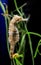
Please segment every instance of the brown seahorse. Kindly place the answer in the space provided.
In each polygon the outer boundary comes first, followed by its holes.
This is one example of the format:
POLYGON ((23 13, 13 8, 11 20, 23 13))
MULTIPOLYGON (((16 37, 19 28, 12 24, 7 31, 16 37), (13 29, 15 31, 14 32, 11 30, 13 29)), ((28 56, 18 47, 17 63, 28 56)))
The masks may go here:
POLYGON ((9 24, 9 32, 8 30, 9 34, 9 35, 8 39, 10 44, 10 59, 14 53, 14 49, 16 44, 19 40, 19 33, 18 29, 15 25, 15 23, 17 23, 21 21, 28 21, 29 18, 25 19, 20 16, 16 15, 14 15, 14 16, 11 20, 9 24))

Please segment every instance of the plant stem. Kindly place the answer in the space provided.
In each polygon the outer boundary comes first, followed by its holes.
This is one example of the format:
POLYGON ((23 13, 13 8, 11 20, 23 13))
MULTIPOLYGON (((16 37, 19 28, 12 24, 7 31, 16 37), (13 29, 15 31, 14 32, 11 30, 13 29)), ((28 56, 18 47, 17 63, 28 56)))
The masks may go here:
POLYGON ((38 52, 41 56, 41 54, 38 49, 41 44, 41 39, 40 39, 37 46, 34 56, 35 59, 37 55, 38 52))
POLYGON ((1 1, 0 0, 0 5, 4 13, 5 13, 5 9, 1 1))
POLYGON ((41 34, 40 34, 33 32, 27 32, 30 34, 36 35, 40 37, 41 37, 41 34))
POLYGON ((21 49, 22 48, 25 37, 25 33, 22 37, 21 43, 19 44, 21 44, 19 48, 18 53, 20 53, 21 49))
POLYGON ((21 12, 19 10, 17 5, 16 0, 14 0, 14 5, 15 3, 16 10, 20 15, 21 16, 22 16, 21 12))
MULTIPOLYGON (((8 37, 8 32, 7 27, 8 29, 7 24, 7 20, 5 16, 5 21, 6 31, 6 35, 7 47, 9 53, 9 48, 8 37)), ((3 11, 3 13, 5 13, 5 9, 2 3, 0 1, 0 5, 3 11)))
MULTIPOLYGON (((23 5, 18 8, 19 9, 20 9, 27 5, 27 3, 24 3, 23 5)), ((15 8, 14 13, 16 10, 15 8)))
POLYGON ((19 59, 15 58, 16 62, 17 65, 23 65, 20 63, 21 62, 17 60, 19 59))
POLYGON ((30 49, 32 57, 32 59, 33 65, 34 65, 34 60, 33 53, 32 44, 30 36, 30 34, 28 34, 28 29, 27 32, 29 40, 30 49))
POLYGON ((33 53, 32 44, 31 40, 30 35, 28 32, 28 30, 26 26, 28 25, 25 25, 26 34, 28 35, 29 43, 31 53, 32 57, 32 64, 34 65, 34 60, 33 53))

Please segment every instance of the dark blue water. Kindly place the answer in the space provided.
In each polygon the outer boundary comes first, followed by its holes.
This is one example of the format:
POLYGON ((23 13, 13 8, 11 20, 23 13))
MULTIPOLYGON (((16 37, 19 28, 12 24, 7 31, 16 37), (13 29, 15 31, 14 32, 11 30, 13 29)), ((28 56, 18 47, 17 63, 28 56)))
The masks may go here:
MULTIPOLYGON (((1 65, 6 65, 6 63, 9 64, 9 60, 8 62, 9 58, 8 51, 7 51, 6 38, 6 33, 5 20, 4 18, 1 14, 2 13, 3 13, 1 6, 0 5, 0 59, 1 65)), ((2 3, 6 3, 8 6, 8 0, 1 0, 2 3)))

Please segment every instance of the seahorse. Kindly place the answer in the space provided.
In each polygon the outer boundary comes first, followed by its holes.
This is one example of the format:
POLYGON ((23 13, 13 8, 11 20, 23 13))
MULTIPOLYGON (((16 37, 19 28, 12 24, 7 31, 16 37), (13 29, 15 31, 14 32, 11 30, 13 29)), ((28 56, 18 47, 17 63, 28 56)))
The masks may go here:
POLYGON ((24 19, 23 17, 16 15, 14 15, 14 16, 11 20, 9 24, 9 31, 8 29, 9 35, 8 39, 10 44, 10 58, 12 58, 12 56, 14 53, 15 46, 17 42, 18 42, 20 37, 19 38, 19 33, 18 29, 15 25, 15 23, 17 23, 21 21, 28 21, 29 18, 24 19))

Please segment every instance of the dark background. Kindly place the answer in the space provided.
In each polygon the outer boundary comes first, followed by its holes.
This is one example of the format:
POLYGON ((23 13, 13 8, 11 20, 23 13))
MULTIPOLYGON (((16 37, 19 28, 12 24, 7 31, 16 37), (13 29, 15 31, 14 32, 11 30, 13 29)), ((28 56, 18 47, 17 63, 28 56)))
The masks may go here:
MULTIPOLYGON (((40 3, 41 5, 40 0, 17 0, 18 6, 20 6, 26 2, 27 2, 27 5, 23 8, 26 15, 27 17, 29 13, 31 15, 29 23, 27 25, 29 31, 36 32, 40 34, 41 34, 41 23, 40 19, 41 21, 40 16, 40 11, 41 7, 40 3)), ((26 49, 25 54, 25 56, 24 65, 30 65, 31 64, 32 65, 32 62, 30 49, 29 44, 28 45, 26 40, 26 46, 25 51, 26 49)), ((9 64, 10 65, 10 59, 8 54, 7 47, 6 46, 6 51, 5 55, 3 51, 3 53, 0 53, 1 54, 0 57, 1 61, 0 59, 1 62, 1 65, 3 64, 4 65, 9 64)), ((34 53, 38 42, 40 38, 35 36, 32 36, 31 34, 32 40, 33 45, 32 43, 33 47, 34 53)), ((14 11, 15 10, 15 6, 14 5, 13 0, 8 0, 8 5, 9 13, 11 12, 9 11, 14 11)), ((38 54, 35 60, 35 65, 41 65, 41 56, 38 54)), ((28 37, 26 35, 27 38, 25 39, 28 39, 28 37)), ((1 48, 2 48, 2 44, 0 47, 1 48)), ((4 41, 3 40, 3 42, 4 42, 4 41)), ((6 41, 5 42, 6 44, 6 41)), ((40 48, 41 50, 41 47, 40 48)), ((0 50, 0 52, 1 52, 1 51, 0 50)))
MULTIPOLYGON (((27 25, 29 31, 35 32, 41 34, 41 28, 40 15, 40 8, 41 10, 40 0, 17 0, 18 6, 20 6, 26 2, 28 4, 23 8, 26 15, 27 17, 29 13, 31 15, 30 20, 30 21, 27 25)), ((25 55, 24 65, 30 65, 31 64, 32 65, 32 62, 30 49, 29 44, 26 44, 29 42, 26 41, 26 42, 25 55)), ((32 37, 31 41, 32 39, 33 50, 35 54, 35 50, 37 46, 37 44, 40 39, 39 37, 31 35, 31 39, 32 37)), ((35 65, 41 65, 41 57, 38 53, 37 56, 35 60, 35 65)), ((15 6, 12 2, 14 1, 11 0, 11 3, 9 5, 10 9, 9 7, 9 11, 14 11, 15 10, 15 6)), ((26 40, 28 39, 27 35, 26 37, 26 40)), ((40 47, 39 51, 41 49, 41 45, 40 47)), ((9 0, 9 2, 10 2, 10 1, 9 0)))

